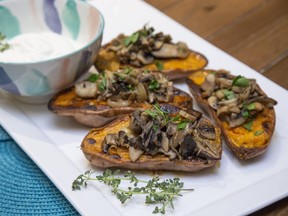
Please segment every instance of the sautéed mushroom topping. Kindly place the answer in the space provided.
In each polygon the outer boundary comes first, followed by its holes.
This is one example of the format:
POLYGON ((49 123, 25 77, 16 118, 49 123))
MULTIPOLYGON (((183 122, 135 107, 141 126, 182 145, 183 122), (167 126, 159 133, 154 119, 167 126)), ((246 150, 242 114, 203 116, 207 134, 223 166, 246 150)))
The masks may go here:
POLYGON ((153 28, 144 26, 143 28, 137 31, 131 35, 126 37, 122 35, 112 41, 111 44, 110 50, 114 51, 118 57, 121 63, 131 65, 137 67, 141 67, 148 64, 156 63, 155 58, 159 59, 176 58, 184 58, 188 57, 190 51, 186 43, 180 42, 176 44, 171 43, 172 39, 170 35, 166 35, 161 32, 155 34, 153 28))
POLYGON ((277 104, 275 100, 266 96, 261 90, 257 84, 255 79, 248 79, 242 76, 235 76, 226 71, 222 70, 213 74, 212 73, 207 75, 202 85, 201 84, 202 97, 206 99, 211 107, 214 109, 218 117, 222 120, 227 122, 230 128, 233 128, 241 125, 244 126, 252 120, 257 114, 262 112, 266 108, 270 108, 277 104))
POLYGON ((105 71, 104 73, 96 74, 91 75, 86 81, 80 82, 75 84, 75 89, 76 95, 82 98, 96 98, 100 100, 107 100, 107 104, 112 107, 120 107, 129 106, 133 102, 147 102, 151 103, 160 102, 169 102, 173 100, 173 82, 168 80, 165 76, 159 73, 152 73, 147 70, 133 69, 127 69, 129 68, 115 72, 105 71))
POLYGON ((142 154, 151 155, 153 156, 159 154, 165 155, 167 157, 171 160, 185 160, 200 159, 204 160, 220 158, 220 151, 212 144, 216 137, 216 131, 213 125, 206 121, 200 121, 202 116, 200 112, 193 110, 170 110, 166 107, 160 107, 159 105, 155 105, 151 110, 137 110, 131 114, 129 127, 121 130, 117 133, 110 134, 105 137, 102 143, 102 151, 108 155, 110 149, 116 146, 120 146, 129 149, 130 160, 133 162, 137 161, 142 154))

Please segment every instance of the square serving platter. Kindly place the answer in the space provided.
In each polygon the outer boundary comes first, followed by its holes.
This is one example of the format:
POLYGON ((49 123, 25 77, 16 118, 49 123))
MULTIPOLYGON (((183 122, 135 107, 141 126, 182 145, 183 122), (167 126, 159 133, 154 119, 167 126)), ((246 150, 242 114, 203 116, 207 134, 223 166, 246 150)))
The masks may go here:
MULTIPOLYGON (((224 145, 224 149, 220 167, 206 170, 198 173, 159 172, 162 179, 178 177, 184 182, 186 188, 194 188, 194 192, 184 193, 182 197, 177 198, 174 203, 175 209, 168 208, 166 214, 182 216, 195 215, 242 215, 251 213, 288 195, 288 166, 287 159, 288 147, 287 143, 288 137, 288 114, 287 110, 288 92, 252 69, 227 54, 144 2, 139 0, 93 0, 87 1, 99 9, 103 14, 105 19, 104 44, 121 33, 129 34, 141 28, 146 24, 153 26, 156 30, 170 34, 175 41, 185 41, 190 48, 205 55, 209 59, 208 69, 226 69, 236 75, 240 74, 255 79, 270 96, 279 101, 275 109, 277 118, 275 132, 267 152, 258 158, 247 161, 238 161, 224 145)), ((123 205, 111 193, 108 187, 100 183, 91 184, 87 188, 80 191, 71 191, 71 183, 79 175, 92 168, 82 153, 80 147, 82 140, 90 129, 77 123, 72 118, 57 116, 49 111, 46 105, 30 105, 19 102, 0 92, 0 123, 19 145, 43 171, 78 211, 82 215, 105 215, 109 216, 123 215, 127 216, 144 215, 151 215, 155 206, 146 206, 144 197, 134 198, 123 205)), ((152 172, 137 172, 138 178, 151 179, 152 172)), ((176 82, 177 87, 189 93, 185 82, 176 82)), ((93 168, 98 176, 103 170, 93 168)))

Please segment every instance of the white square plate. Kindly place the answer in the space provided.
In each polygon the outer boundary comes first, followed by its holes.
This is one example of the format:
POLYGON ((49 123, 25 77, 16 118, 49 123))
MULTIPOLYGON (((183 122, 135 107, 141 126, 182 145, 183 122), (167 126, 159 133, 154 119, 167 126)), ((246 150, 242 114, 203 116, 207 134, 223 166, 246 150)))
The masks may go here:
MULTIPOLYGON (((267 93, 279 102, 275 108, 277 117, 275 132, 268 150, 264 155, 250 161, 242 162, 236 159, 225 146, 220 168, 210 169, 198 173, 190 174, 163 172, 160 178, 180 177, 186 188, 195 188, 194 192, 186 193, 175 201, 175 210, 167 208, 167 215, 237 215, 248 214, 282 198, 288 195, 288 168, 287 157, 288 123, 287 106, 288 96, 287 91, 227 54, 220 50, 142 1, 134 0, 94 0, 89 2, 94 5, 103 13, 105 19, 104 44, 121 33, 129 34, 139 29, 147 23, 152 26, 158 31, 162 31, 172 36, 175 41, 186 41, 189 47, 204 54, 209 60, 208 68, 229 70, 236 75, 240 74, 251 78, 255 78, 267 93)), ((127 216, 144 215, 151 215, 155 206, 144 206, 144 198, 134 198, 123 205, 110 193, 108 188, 99 183, 91 185, 86 189, 75 192, 71 190, 72 181, 80 174, 91 168, 88 162, 84 157, 79 147, 83 138, 87 133, 89 128, 79 125, 71 118, 57 116, 47 110, 46 105, 28 105, 13 100, 4 94, 0 94, 0 123, 22 148, 45 173, 79 212, 83 215, 123 215, 127 216)), ((141 172, 136 175, 142 178, 152 178, 150 173, 141 172)), ((185 82, 177 82, 176 86, 188 92, 185 82)), ((101 170, 95 171, 101 174, 101 170)))

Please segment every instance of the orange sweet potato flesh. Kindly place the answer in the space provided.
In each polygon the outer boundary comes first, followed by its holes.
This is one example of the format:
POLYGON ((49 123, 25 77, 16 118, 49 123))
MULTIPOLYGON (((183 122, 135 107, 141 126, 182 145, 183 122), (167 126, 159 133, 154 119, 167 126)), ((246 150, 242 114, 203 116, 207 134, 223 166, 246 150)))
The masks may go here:
POLYGON ((233 128, 229 128, 227 123, 218 119, 215 111, 208 105, 207 100, 203 99, 200 92, 200 86, 204 81, 208 73, 217 73, 217 71, 207 70, 202 70, 194 73, 187 78, 187 83, 191 92, 196 100, 203 109, 207 111, 221 129, 223 137, 227 145, 234 153, 239 159, 243 160, 250 159, 262 154, 266 151, 269 144, 274 131, 275 125, 275 113, 274 108, 266 108, 254 118, 252 127, 250 132, 242 126, 240 126, 233 128), (263 131, 263 133, 256 136, 257 131, 263 131))
MULTIPOLYGON (((118 119, 111 124, 104 128, 100 129, 94 129, 90 130, 83 140, 81 146, 81 148, 85 156, 90 162, 93 165, 97 167, 104 168, 116 167, 121 168, 137 170, 164 170, 173 171, 194 172, 202 170, 213 166, 219 163, 219 160, 204 160, 200 159, 196 160, 169 160, 169 158, 161 154, 158 154, 154 156, 144 154, 135 162, 131 162, 128 149, 124 147, 118 146, 109 150, 109 154, 103 153, 101 149, 101 144, 106 135, 113 133, 117 133, 124 128, 128 127, 130 120, 130 116, 128 115, 118 119)), ((222 147, 221 134, 220 129, 216 127, 216 134, 217 138, 215 141, 215 145, 217 145, 221 153, 222 147)))
MULTIPOLYGON (((203 69, 208 63, 208 61, 205 56, 201 54, 191 50, 189 56, 184 59, 155 59, 163 63, 163 68, 160 72, 164 74, 171 80, 186 78, 191 72, 203 69)), ((115 53, 109 49, 110 44, 108 44, 103 46, 100 50, 97 58, 95 64, 96 68, 100 71, 108 70, 112 71, 116 71, 119 69, 127 68, 127 67, 131 68, 135 68, 134 66, 123 64, 121 64, 115 53)), ((156 64, 148 64, 140 68, 143 69, 147 69, 153 71, 158 71, 156 64)))
MULTIPOLYGON (((70 116, 80 123, 88 126, 97 128, 102 127, 110 123, 116 119, 133 112, 138 108, 146 109, 151 107, 152 105, 148 103, 138 103, 134 102, 128 107, 111 107, 107 105, 107 101, 100 101, 92 98, 90 99, 84 99, 77 96, 75 92, 75 88, 71 87, 60 92, 50 99, 48 105, 48 109, 53 112, 59 115, 66 116, 70 116)), ((174 87, 174 95, 173 99, 169 104, 182 108, 192 108, 192 99, 189 94, 178 89, 174 87)))

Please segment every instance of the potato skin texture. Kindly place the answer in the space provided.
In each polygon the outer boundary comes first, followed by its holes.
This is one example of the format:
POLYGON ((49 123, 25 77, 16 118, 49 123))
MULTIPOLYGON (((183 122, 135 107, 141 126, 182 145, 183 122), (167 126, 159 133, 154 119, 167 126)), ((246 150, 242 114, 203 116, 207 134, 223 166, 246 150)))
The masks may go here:
MULTIPOLYGON (((107 101, 99 101, 93 98, 89 99, 85 99, 81 98, 76 95, 74 87, 70 87, 60 92, 50 99, 48 105, 48 109, 56 114, 64 116, 72 116, 78 122, 86 126, 100 128, 105 126, 112 122, 116 119, 133 112, 138 108, 148 109, 153 105, 146 103, 133 103, 127 107, 115 107, 113 108, 107 105, 107 101)), ((192 98, 189 94, 178 89, 174 87, 173 95, 174 93, 173 101, 169 102, 169 104, 182 108, 192 108, 193 104, 192 98)))
POLYGON ((237 157, 241 160, 247 160, 258 156, 264 153, 267 149, 270 143, 271 138, 274 132, 275 126, 275 112, 274 108, 266 108, 260 113, 255 117, 251 131, 246 130, 243 126, 239 126, 234 128, 229 128, 227 123, 220 120, 217 116, 215 111, 209 105, 207 101, 201 97, 201 91, 200 86, 204 81, 206 76, 210 73, 217 73, 217 71, 211 70, 202 70, 194 73, 189 76, 186 81, 192 94, 198 103, 202 108, 208 112, 213 119, 221 129, 223 137, 227 145, 237 157), (259 131, 263 129, 263 133, 257 136, 255 136, 256 131, 259 131))
MULTIPOLYGON (((112 133, 116 133, 120 130, 124 128, 128 127, 130 120, 130 116, 125 116, 118 119, 108 126, 104 128, 100 129, 91 129, 82 141, 81 148, 85 156, 91 164, 97 167, 104 168, 109 168, 113 167, 137 170, 151 170, 157 171, 161 170, 172 171, 195 172, 211 167, 218 164, 220 160, 205 160, 201 159, 195 160, 174 160, 170 161, 168 157, 160 154, 153 156, 144 154, 135 162, 131 162, 128 149, 120 146, 111 149, 109 154, 102 153, 101 144, 105 136, 112 133)), ((215 141, 215 145, 219 146, 219 151, 223 152, 222 151, 222 142, 220 128, 216 127, 216 133, 217 137, 215 141)), ((204 121, 208 121, 206 118, 204 121)))
MULTIPOLYGON (((203 54, 190 50, 190 53, 188 57, 184 59, 154 59, 157 61, 161 61, 163 64, 163 68, 160 72, 155 64, 151 64, 138 68, 141 69, 147 69, 153 71, 158 71, 167 76, 171 80, 186 78, 189 74, 195 71, 205 68, 208 63, 207 58, 203 54)), ((108 70, 115 71, 129 67, 130 68, 136 68, 133 66, 125 64, 121 64, 114 51, 109 50, 110 43, 107 44, 102 46, 100 50, 97 58, 95 63, 95 67, 100 71, 108 70)))

